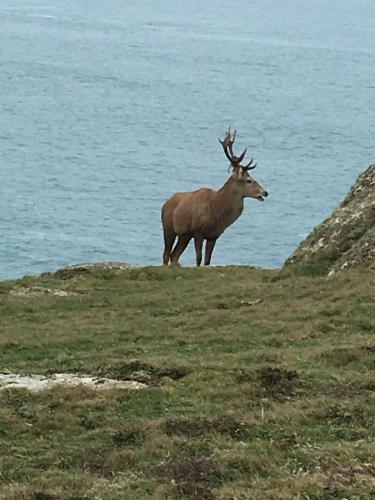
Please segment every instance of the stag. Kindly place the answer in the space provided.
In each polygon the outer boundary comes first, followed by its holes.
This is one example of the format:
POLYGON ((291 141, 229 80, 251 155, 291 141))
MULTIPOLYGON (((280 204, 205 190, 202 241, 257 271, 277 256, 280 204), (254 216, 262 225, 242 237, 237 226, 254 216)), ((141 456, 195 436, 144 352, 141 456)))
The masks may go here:
POLYGON ((234 155, 233 148, 237 131, 232 134, 229 127, 223 140, 219 139, 225 155, 229 161, 231 174, 229 178, 218 191, 207 188, 202 188, 192 192, 177 192, 162 206, 162 221, 165 246, 163 256, 163 265, 178 264, 178 260, 192 238, 194 238, 196 255, 196 265, 200 266, 202 259, 202 249, 204 240, 206 240, 204 265, 209 265, 216 241, 226 228, 236 221, 243 211, 244 205, 244 198, 248 197, 263 201, 269 194, 255 179, 250 176, 249 171, 255 168, 254 159, 245 165, 241 164, 247 151, 247 147, 239 156, 234 155), (173 249, 174 241, 178 237, 177 243, 173 249))

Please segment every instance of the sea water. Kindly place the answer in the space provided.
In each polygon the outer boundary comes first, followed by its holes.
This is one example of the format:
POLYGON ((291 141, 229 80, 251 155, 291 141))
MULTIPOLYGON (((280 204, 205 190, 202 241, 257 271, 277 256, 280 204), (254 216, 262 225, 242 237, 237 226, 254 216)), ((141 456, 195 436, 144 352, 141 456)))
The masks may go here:
MULTIPOLYGON (((371 0, 306 0, 241 0, 237 1, 121 0, 1 0, 0 13, 0 279, 32 274, 83 261, 119 260, 139 265, 160 264, 163 248, 159 208, 175 192, 207 187, 219 188, 227 178, 228 163, 216 138, 223 137, 228 125, 237 128, 236 152, 248 146, 248 159, 254 156, 258 164, 253 176, 271 193, 264 203, 248 199, 243 215, 220 238, 213 254, 213 264, 249 264, 273 268, 281 265, 296 246, 341 200, 359 173, 374 159, 375 49, 375 3, 371 0)), ((182 265, 194 264, 193 244, 181 258, 182 265)))

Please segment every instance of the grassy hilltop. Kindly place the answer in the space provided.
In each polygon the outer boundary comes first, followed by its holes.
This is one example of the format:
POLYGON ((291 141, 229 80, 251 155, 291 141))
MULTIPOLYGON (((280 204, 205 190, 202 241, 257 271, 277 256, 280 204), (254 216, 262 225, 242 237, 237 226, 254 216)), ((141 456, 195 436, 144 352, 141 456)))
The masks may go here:
POLYGON ((82 387, 59 387, 36 393, 20 389, 0 390, 0 498, 46 500, 176 498, 215 499, 288 499, 375 498, 375 395, 375 268, 356 268, 329 278, 294 271, 266 271, 243 266, 199 269, 139 268, 118 273, 97 271, 64 279, 48 276, 0 284, 1 371, 24 373, 76 372, 146 382, 146 389, 97 391, 82 387), (75 293, 67 296, 24 295, 19 288, 43 287, 75 293))

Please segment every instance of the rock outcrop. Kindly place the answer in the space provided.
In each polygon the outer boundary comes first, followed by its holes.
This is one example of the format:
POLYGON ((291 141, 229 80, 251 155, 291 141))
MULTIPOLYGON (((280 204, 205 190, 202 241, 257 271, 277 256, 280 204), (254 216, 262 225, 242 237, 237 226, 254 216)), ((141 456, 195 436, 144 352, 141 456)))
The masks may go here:
POLYGON ((340 270, 360 264, 375 262, 375 164, 368 167, 359 177, 344 200, 332 214, 312 231, 310 235, 302 242, 291 256, 285 261, 285 266, 300 265, 317 267, 331 275, 340 270))
POLYGON ((116 273, 120 273, 128 270, 134 267, 130 264, 119 262, 98 262, 94 263, 84 263, 67 266, 60 269, 53 273, 43 273, 42 276, 52 276, 58 278, 64 279, 68 279, 74 277, 78 275, 87 274, 94 274, 112 272, 116 273))

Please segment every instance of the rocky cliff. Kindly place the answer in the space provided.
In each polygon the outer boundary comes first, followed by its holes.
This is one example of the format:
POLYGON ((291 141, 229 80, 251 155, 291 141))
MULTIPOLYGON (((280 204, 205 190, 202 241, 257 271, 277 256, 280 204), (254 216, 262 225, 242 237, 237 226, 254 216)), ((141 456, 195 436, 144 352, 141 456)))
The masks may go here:
POLYGON ((310 235, 302 242, 291 256, 285 261, 285 266, 298 265, 312 266, 325 271, 331 275, 340 270, 360 264, 375 262, 375 164, 368 167, 359 177, 344 200, 332 214, 312 231, 310 235))

